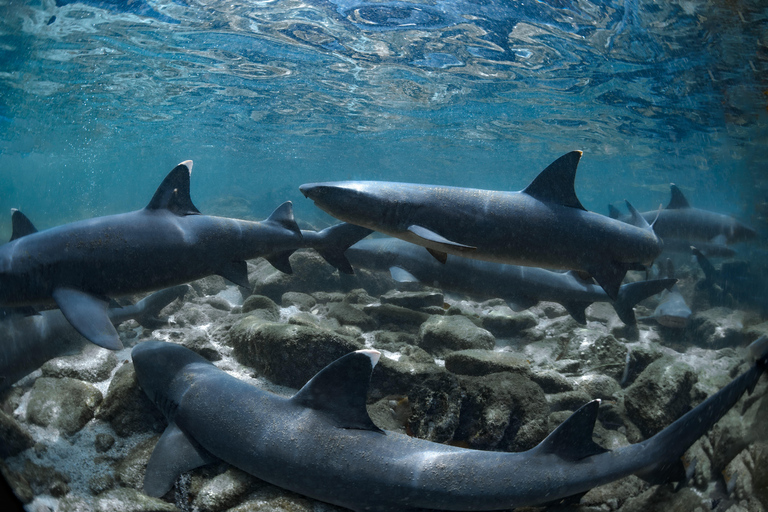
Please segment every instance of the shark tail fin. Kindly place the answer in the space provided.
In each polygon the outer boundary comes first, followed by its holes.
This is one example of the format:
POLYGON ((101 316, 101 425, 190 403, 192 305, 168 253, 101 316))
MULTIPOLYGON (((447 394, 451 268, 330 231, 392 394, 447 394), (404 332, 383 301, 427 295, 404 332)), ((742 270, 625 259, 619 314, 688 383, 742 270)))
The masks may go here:
POLYGON ((612 304, 621 321, 628 325, 634 325, 636 321, 635 315, 633 309, 636 304, 649 297, 660 293, 665 289, 671 288, 677 281, 676 279, 656 279, 658 280, 643 281, 625 284, 620 287, 617 299, 612 304))
POLYGON ((551 433, 534 449, 538 452, 556 455, 565 460, 576 461, 595 455, 608 452, 608 450, 600 446, 591 439, 600 404, 600 399, 589 402, 581 407, 569 417, 551 433))
POLYGON ((701 251, 695 247, 691 245, 691 250, 705 275, 705 278, 710 281, 714 280, 716 277, 717 271, 711 263, 701 251))
POLYGON ((367 236, 373 231, 370 229, 346 223, 341 223, 324 229, 318 233, 311 242, 311 247, 317 251, 328 263, 340 271, 346 274, 354 274, 353 268, 344 253, 348 248, 367 236))

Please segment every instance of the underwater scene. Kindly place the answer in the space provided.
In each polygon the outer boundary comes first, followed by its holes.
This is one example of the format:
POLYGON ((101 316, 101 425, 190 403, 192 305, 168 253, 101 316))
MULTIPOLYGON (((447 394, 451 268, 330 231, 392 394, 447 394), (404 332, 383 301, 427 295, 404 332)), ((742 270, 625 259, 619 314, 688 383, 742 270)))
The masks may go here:
POLYGON ((768 510, 768 322, 768 3, 758 0, 0 0, 0 406, 0 509, 34 512, 247 511, 313 512, 447 510, 757 512, 768 510))

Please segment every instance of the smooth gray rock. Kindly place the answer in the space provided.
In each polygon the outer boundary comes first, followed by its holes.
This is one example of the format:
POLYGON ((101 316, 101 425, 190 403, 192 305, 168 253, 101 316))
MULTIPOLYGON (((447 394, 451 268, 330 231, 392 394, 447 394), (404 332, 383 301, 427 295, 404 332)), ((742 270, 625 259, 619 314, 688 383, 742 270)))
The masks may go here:
POLYGON ((179 512, 179 509, 174 505, 156 498, 149 497, 135 489, 122 487, 110 490, 95 497, 93 503, 93 512, 179 512))
POLYGON ((428 314, 407 308, 390 304, 364 306, 363 311, 374 319, 378 324, 381 329, 416 333, 421 325, 432 316, 428 314))
POLYGON ((139 490, 143 488, 143 482, 146 469, 146 465, 156 445, 160 438, 159 436, 153 436, 137 443, 130 450, 123 458, 119 460, 115 467, 115 472, 118 482, 124 486, 133 488, 139 490))
POLYGON ((227 288, 228 282, 223 277, 216 275, 211 275, 204 278, 191 282, 190 284, 194 291, 200 296, 214 296, 227 288))
POLYGON ((368 331, 373 330, 376 326, 376 321, 369 315, 362 311, 361 307, 352 305, 346 301, 330 304, 328 311, 327 316, 336 319, 340 324, 345 325, 357 326, 364 331, 368 331))
POLYGON ((432 316, 419 328, 419 346, 431 353, 442 354, 451 351, 470 349, 492 349, 495 345, 495 339, 491 333, 484 329, 478 327, 470 320, 463 316, 432 316))
POLYGON ((31 447, 35 444, 34 440, 24 427, 10 415, 0 411, 0 458, 5 458, 14 456, 31 447))
POLYGON ((549 405, 551 411, 575 411, 592 400, 590 396, 586 391, 579 389, 571 391, 567 391, 559 393, 547 395, 547 402, 549 405))
POLYGON ((298 389, 329 363, 350 352, 364 348, 361 343, 328 330, 309 326, 266 322, 249 315, 234 325, 230 331, 230 343, 234 349, 233 354, 240 363, 255 369, 257 373, 275 383, 298 389))
POLYGON ((366 290, 362 288, 357 288, 348 292, 343 300, 349 304, 366 305, 378 302, 378 300, 372 296, 368 294, 366 290))
POLYGON ((107 393, 96 415, 97 419, 108 422, 119 436, 125 437, 135 433, 154 432, 161 432, 165 427, 166 420, 162 414, 139 387, 132 363, 126 363, 118 369, 110 383, 107 393))
POLYGON ((261 295, 250 295, 244 302, 241 309, 241 313, 245 314, 248 313, 251 315, 258 316, 268 321, 277 321, 280 317, 280 308, 273 300, 268 297, 261 295))
POLYGON ((617 379, 621 378, 626 365, 627 347, 613 336, 599 331, 588 329, 578 329, 570 342, 567 357, 573 359, 577 359, 581 361, 580 369, 584 372, 588 371, 601 373, 617 379))
POLYGON ((369 390, 369 401, 377 400, 389 395, 406 395, 410 397, 414 389, 431 379, 451 379, 443 375, 449 373, 443 368, 431 361, 427 363, 415 362, 406 358, 396 361, 387 357, 381 357, 372 374, 369 390))
POLYGON ((703 311, 696 312, 690 317, 687 329, 687 338, 693 343, 704 348, 717 349, 744 345, 747 339, 742 331, 744 327, 745 312, 718 307, 703 311))
POLYGON ((529 377, 531 373, 530 362, 525 358, 510 352, 497 352, 492 350, 468 349, 449 353, 445 358, 445 369, 455 374, 471 376, 479 376, 502 372, 512 372, 521 374, 529 377))
POLYGON ((229 467, 226 471, 205 482, 193 500, 192 507, 201 512, 219 512, 237 505, 251 492, 265 484, 261 481, 235 467, 229 467))
POLYGON ((621 388, 615 379, 606 375, 600 374, 589 374, 579 378, 577 381, 579 388, 586 392, 591 399, 597 399, 608 400, 613 399, 618 392, 620 392, 621 388))
POLYGON ((43 376, 47 377, 58 378, 66 377, 88 382, 100 382, 110 377, 112 371, 117 365, 117 358, 113 352, 89 343, 87 343, 79 354, 52 359, 44 364, 41 368, 43 376))
POLYGON ((540 370, 536 371, 533 371, 530 378, 542 388, 545 393, 557 393, 569 391, 572 391, 574 388, 570 381, 558 372, 554 370, 540 370))
POLYGON ((672 357, 664 357, 651 363, 625 392, 624 404, 629 417, 646 438, 652 436, 684 414, 690 409, 691 399, 691 390, 697 379, 697 375, 689 365, 681 362, 676 362, 672 357))
POLYGON ((35 424, 60 430, 64 435, 72 435, 81 429, 93 418, 95 409, 102 401, 102 394, 96 387, 76 379, 68 378, 57 379, 45 377, 37 378, 31 391, 27 411, 27 417, 29 421, 35 424))
POLYGON ((317 300, 309 294, 298 292, 285 292, 281 298, 281 303, 283 307, 289 307, 294 306, 303 311, 309 311, 317 304, 317 300))
POLYGON ((113 446, 115 442, 115 438, 109 434, 103 433, 98 433, 95 438, 95 448, 97 452, 102 453, 106 452, 113 446))
POLYGON ((529 311, 516 312, 505 305, 496 307, 487 314, 481 317, 482 321, 482 327, 490 332, 495 336, 504 338, 509 337, 517 337, 523 335, 525 330, 537 325, 537 318, 529 311))
POLYGON ((381 304, 392 304, 398 306, 416 310, 420 310, 424 308, 437 307, 442 308, 444 303, 444 297, 442 293, 436 290, 412 291, 405 291, 391 290, 380 297, 381 304))

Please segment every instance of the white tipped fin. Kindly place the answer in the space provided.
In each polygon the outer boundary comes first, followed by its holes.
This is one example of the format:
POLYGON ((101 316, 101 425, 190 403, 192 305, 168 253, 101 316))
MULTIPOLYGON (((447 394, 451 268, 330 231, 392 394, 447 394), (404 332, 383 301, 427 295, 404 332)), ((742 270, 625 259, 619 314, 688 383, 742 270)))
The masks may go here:
POLYGON ((378 351, 369 349, 365 349, 363 350, 359 350, 355 352, 363 354, 369 357, 371 361, 372 368, 376 366, 382 354, 378 351))

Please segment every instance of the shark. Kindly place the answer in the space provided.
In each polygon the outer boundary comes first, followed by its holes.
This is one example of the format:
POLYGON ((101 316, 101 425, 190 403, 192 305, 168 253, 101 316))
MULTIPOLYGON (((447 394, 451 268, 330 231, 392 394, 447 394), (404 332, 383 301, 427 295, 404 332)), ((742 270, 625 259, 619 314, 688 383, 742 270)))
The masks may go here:
POLYGON ((374 350, 361 350, 344 355, 324 368, 290 398, 274 394, 235 378, 182 345, 152 340, 137 344, 131 352, 139 385, 169 422, 149 458, 142 489, 147 495, 158 497, 167 494, 181 474, 214 461, 224 461, 272 484, 315 499, 357 511, 459 510, 473 511, 496 510, 547 503, 582 493, 597 486, 634 474, 654 482, 686 478, 681 458, 694 442, 711 428, 747 391, 751 393, 768 365, 767 339, 761 338, 749 348, 757 358, 749 369, 654 436, 641 442, 609 451, 591 439, 600 403, 599 399, 583 405, 533 449, 518 453, 482 451, 436 443, 377 428, 365 408, 370 378, 381 354, 374 350))
POLYGON ((741 260, 722 263, 717 269, 697 247, 691 246, 691 250, 704 274, 704 279, 697 283, 697 287, 708 291, 712 304, 724 304, 731 305, 735 302, 745 307, 758 309, 764 312, 768 311, 768 281, 763 270, 749 261, 741 260))
MULTIPOLYGON (((670 201, 664 209, 645 212, 640 213, 649 222, 655 219, 654 230, 663 240, 683 240, 688 242, 686 249, 690 246, 690 242, 709 242, 713 247, 705 246, 712 256, 725 256, 726 250, 716 247, 755 239, 757 234, 754 229, 731 216, 708 210, 692 207, 678 186, 670 183, 671 196, 670 201)), ((630 217, 622 216, 616 207, 609 205, 609 217, 630 221, 630 217)))
MULTIPOLYGON (((684 329, 688 324, 692 312, 681 292, 678 285, 676 283, 661 292, 660 302, 656 307, 652 315, 648 317, 640 318, 641 321, 655 320, 660 325, 675 329, 684 329)), ((667 278, 674 278, 675 274, 674 265, 671 259, 666 259, 664 264, 665 268, 665 274, 667 278)))
POLYGON ((511 265, 466 258, 452 258, 442 264, 417 245, 394 238, 375 238, 356 242, 344 254, 354 267, 390 272, 391 277, 397 282, 418 282, 448 291, 462 293, 478 298, 503 298, 515 310, 527 309, 542 300, 560 303, 579 324, 586 324, 586 308, 594 302, 610 302, 621 320, 630 326, 636 323, 633 307, 640 301, 674 286, 676 279, 662 279, 622 284, 615 301, 611 300, 603 289, 591 279, 585 279, 576 272, 557 272, 540 268, 511 265))
MULTIPOLYGON (((27 315, 5 310, 0 321, 0 391, 6 389, 53 358, 78 353, 87 342, 72 326, 58 309, 40 311, 38 314, 27 315)), ((155 292, 134 304, 121 306, 115 303, 107 311, 108 319, 115 325, 134 319, 145 328, 154 329, 164 321, 158 317, 161 310, 175 300, 184 296, 188 289, 188 285, 180 285, 155 292)))
POLYGON ((10 242, 0 246, 0 307, 30 307, 38 304, 55 303, 67 320, 85 338, 102 347, 114 350, 123 347, 108 314, 109 297, 153 291, 217 274, 242 287, 249 287, 246 260, 262 256, 283 272, 291 272, 289 256, 299 248, 313 248, 343 272, 354 272, 342 253, 345 249, 368 233, 358 227, 340 224, 328 228, 318 233, 302 232, 294 220, 292 202, 283 203, 264 221, 260 222, 202 215, 193 203, 190 194, 191 159, 177 165, 165 178, 146 207, 137 211, 82 220, 40 231, 30 223, 19 221, 10 242))
POLYGON ((650 265, 661 251, 661 241, 647 221, 635 211, 634 220, 638 225, 630 225, 586 210, 576 196, 574 185, 576 170, 583 152, 574 150, 562 156, 549 165, 523 191, 511 192, 431 185, 374 181, 353 181, 301 184, 300 191, 318 207, 336 218, 423 246, 442 263, 449 254, 500 263, 586 272, 596 280, 612 300, 617 299, 620 285, 627 271, 650 265))

